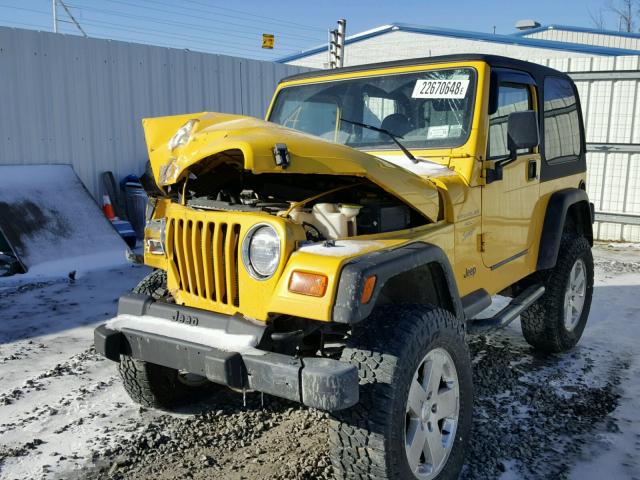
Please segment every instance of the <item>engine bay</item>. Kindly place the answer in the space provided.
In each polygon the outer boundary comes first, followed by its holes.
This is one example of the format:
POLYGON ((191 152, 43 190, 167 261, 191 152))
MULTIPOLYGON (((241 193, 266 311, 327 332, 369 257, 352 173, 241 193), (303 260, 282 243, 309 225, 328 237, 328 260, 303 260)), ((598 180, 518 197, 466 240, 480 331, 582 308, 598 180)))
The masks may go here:
POLYGON ((184 180, 171 188, 169 192, 177 201, 197 210, 228 211, 260 211, 285 217, 303 226, 308 241, 321 241, 402 230, 426 224, 430 220, 369 180, 361 177, 317 174, 287 174, 277 173, 255 174, 242 168, 242 164, 232 161, 223 161, 214 166, 203 164, 194 165, 184 180))

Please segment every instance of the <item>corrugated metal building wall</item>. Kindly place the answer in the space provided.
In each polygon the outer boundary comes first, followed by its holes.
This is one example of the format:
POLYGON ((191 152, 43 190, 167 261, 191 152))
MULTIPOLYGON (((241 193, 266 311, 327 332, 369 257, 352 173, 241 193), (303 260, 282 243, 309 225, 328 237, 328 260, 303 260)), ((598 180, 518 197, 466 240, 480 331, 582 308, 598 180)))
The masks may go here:
POLYGON ((71 164, 90 192, 97 197, 100 193, 99 173, 111 169, 118 178, 130 173, 141 174, 147 157, 141 125, 141 118, 209 110, 263 117, 276 85, 281 78, 307 69, 282 64, 145 45, 10 28, 0 26, 0 164, 71 164))
POLYGON ((557 41, 614 48, 631 49, 640 51, 640 34, 636 33, 631 33, 608 31, 601 31, 594 29, 555 25, 549 25, 529 30, 525 30, 517 35, 527 38, 557 41))

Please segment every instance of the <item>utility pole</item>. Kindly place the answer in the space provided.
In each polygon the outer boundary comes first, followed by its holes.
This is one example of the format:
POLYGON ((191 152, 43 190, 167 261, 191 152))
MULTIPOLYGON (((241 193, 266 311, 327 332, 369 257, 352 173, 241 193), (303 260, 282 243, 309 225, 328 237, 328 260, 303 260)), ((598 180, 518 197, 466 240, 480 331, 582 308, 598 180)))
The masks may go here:
POLYGON ((329 31, 329 68, 332 69, 337 68, 337 42, 338 34, 336 29, 329 31))
POLYGON ((344 65, 344 52, 345 46, 346 24, 346 19, 338 19, 337 40, 337 44, 336 57, 338 68, 342 68, 344 65))
POLYGON ((52 5, 53 25, 53 32, 57 34, 57 0, 52 0, 52 5))
POLYGON ((329 69, 340 68, 344 66, 344 50, 346 30, 346 19, 342 19, 338 21, 338 28, 329 31, 328 47, 329 59, 329 69))
POLYGON ((57 4, 59 3, 63 8, 66 13, 71 20, 71 22, 66 23, 73 23, 80 32, 84 37, 88 37, 88 36, 82 27, 79 23, 75 18, 63 0, 53 0, 53 15, 54 33, 57 33, 58 30, 57 27, 58 20, 57 15, 57 4))

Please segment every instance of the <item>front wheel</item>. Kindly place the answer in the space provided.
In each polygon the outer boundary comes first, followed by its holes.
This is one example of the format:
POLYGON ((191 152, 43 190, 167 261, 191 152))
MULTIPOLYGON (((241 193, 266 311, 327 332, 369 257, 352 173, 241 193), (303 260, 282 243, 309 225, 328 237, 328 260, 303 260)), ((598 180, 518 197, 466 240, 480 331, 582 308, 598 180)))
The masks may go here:
POLYGON ((556 265, 553 269, 540 273, 545 287, 545 294, 521 314, 521 325, 524 336, 528 343, 541 350, 558 353, 571 349, 577 344, 585 328, 589 313, 593 294, 594 268, 591 247, 587 239, 574 235, 565 235, 562 240, 556 265))
POLYGON ((452 480, 457 478, 464 462, 465 448, 470 435, 472 416, 472 388, 471 365, 463 325, 448 311, 434 307, 411 305, 389 305, 381 308, 356 329, 342 355, 343 360, 358 366, 360 381, 360 401, 355 407, 335 413, 330 422, 330 436, 331 458, 337 478, 375 479, 452 480))

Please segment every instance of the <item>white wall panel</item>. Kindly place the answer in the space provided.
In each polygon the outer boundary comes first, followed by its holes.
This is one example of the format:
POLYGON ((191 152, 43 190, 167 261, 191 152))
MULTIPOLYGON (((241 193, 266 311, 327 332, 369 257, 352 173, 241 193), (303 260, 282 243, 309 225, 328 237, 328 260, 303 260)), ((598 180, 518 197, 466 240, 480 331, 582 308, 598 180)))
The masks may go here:
POLYGON ((612 82, 606 81, 599 81, 591 83, 589 98, 585 110, 586 115, 585 120, 586 132, 586 136, 589 142, 607 142, 609 134, 609 127, 612 99, 612 82))
POLYGON ((635 49, 640 50, 640 39, 636 36, 628 36, 602 33, 588 32, 580 32, 564 30, 560 27, 541 31, 537 31, 523 35, 527 38, 535 38, 540 39, 583 44, 607 47, 627 49, 635 49))
POLYGON ((289 65, 145 45, 10 28, 0 28, 0 164, 72 164, 79 177, 94 196, 100 195, 99 173, 111 169, 118 178, 130 173, 141 174, 147 157, 141 125, 141 118, 209 110, 263 117, 272 94, 280 78, 307 70, 289 65))
MULTIPOLYGON (((578 53, 571 53, 566 51, 518 45, 449 37, 421 33, 402 31, 393 31, 380 35, 345 45, 345 66, 357 65, 403 59, 416 58, 459 53, 479 53, 500 55, 527 60, 533 57, 548 58, 565 58, 569 56, 588 57, 588 54, 578 53)), ((289 64, 315 68, 327 68, 328 56, 326 50, 316 54, 290 61, 289 64)))

